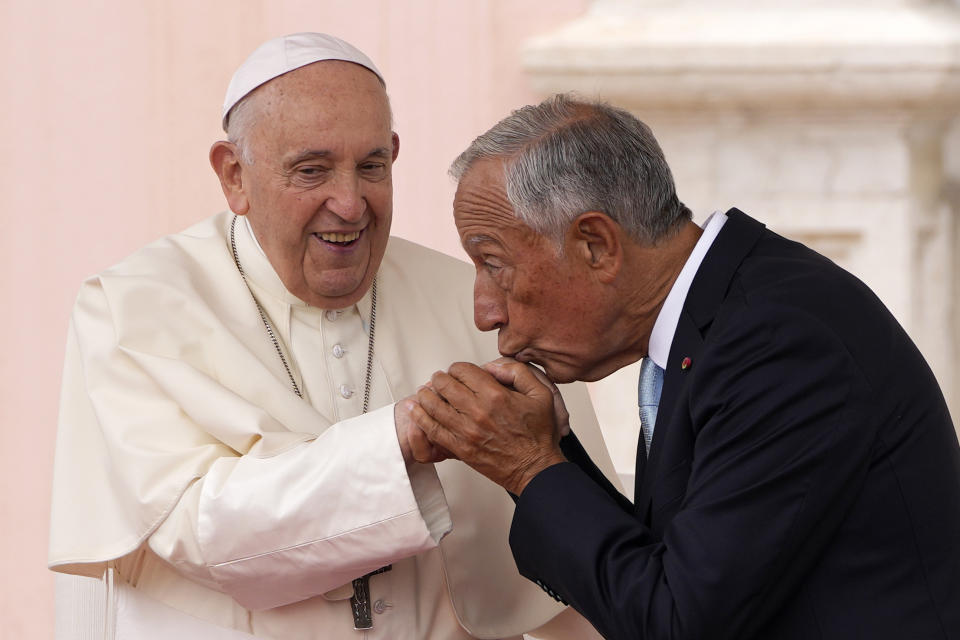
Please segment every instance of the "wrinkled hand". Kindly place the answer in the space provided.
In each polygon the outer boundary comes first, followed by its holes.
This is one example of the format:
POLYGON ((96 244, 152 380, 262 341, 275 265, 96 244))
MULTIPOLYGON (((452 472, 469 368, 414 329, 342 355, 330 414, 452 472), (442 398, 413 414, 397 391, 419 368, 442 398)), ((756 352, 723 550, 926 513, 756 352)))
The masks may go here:
MULTIPOLYGON (((553 404, 555 423, 559 439, 570 433, 569 414, 559 389, 546 375, 542 370, 535 366, 524 363, 525 367, 534 374, 538 381, 549 389, 553 397, 553 404)), ((502 357, 483 365, 482 368, 495 377, 503 384, 507 386, 512 386, 513 374, 510 368, 504 365, 519 364, 514 358, 502 357)))
POLYGON ((518 496, 532 478, 547 467, 566 460, 559 448, 558 418, 569 427, 562 399, 556 400, 552 388, 542 383, 532 368, 519 362, 502 359, 482 368, 469 363, 454 363, 447 372, 437 372, 432 376, 430 385, 419 390, 417 396, 419 403, 410 408, 413 419, 433 444, 444 448, 482 474, 518 496))
POLYGON ((413 462, 428 463, 438 462, 453 457, 451 453, 442 447, 433 444, 419 427, 412 417, 412 410, 419 407, 416 396, 410 396, 397 403, 394 408, 395 427, 404 462, 409 465, 413 462))

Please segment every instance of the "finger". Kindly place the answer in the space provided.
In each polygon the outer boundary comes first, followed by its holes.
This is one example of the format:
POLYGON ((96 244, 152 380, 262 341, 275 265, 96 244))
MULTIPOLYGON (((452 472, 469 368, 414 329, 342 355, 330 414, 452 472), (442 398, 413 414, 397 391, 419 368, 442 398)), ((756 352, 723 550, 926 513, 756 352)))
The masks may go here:
POLYGON ((463 412, 474 403, 476 396, 476 392, 452 374, 438 370, 431 378, 431 382, 430 389, 440 397, 459 411, 463 412))
POLYGON ((561 392, 555 383, 547 377, 545 373, 537 367, 528 364, 528 370, 533 373, 537 380, 548 388, 551 392, 558 432, 561 437, 565 436, 570 432, 569 419, 569 413, 565 405, 561 392))
POLYGON ((570 426, 569 413, 558 391, 555 397, 554 408, 554 413, 557 426, 557 432, 560 438, 567 436, 571 430, 570 426))
POLYGON ((515 358, 507 356, 501 356, 490 362, 487 364, 500 364, 518 362, 515 358))
MULTIPOLYGON (((423 412, 429 416, 431 420, 445 431, 449 432, 458 433, 464 429, 464 417, 457 409, 440 396, 434 388, 422 387, 417 392, 417 400, 423 412)), ((430 428, 434 428, 432 424, 425 425, 418 423, 432 442, 437 443, 430 428)), ((412 411, 410 415, 416 415, 412 411)))
POLYGON ((510 386, 518 392, 533 398, 542 398, 547 394, 552 394, 552 390, 557 387, 540 371, 531 365, 516 361, 500 363, 496 361, 488 364, 492 370, 497 372, 495 377, 502 384, 510 386))
POLYGON ((459 459, 452 452, 443 447, 439 445, 434 444, 435 455, 438 459, 438 461, 449 459, 459 459))
POLYGON ((509 368, 513 365, 518 365, 522 364, 511 358, 503 357, 487 363, 481 367, 501 384, 507 386, 512 386, 515 373, 509 368))
POLYGON ((435 455, 434 446, 427 437, 425 433, 414 422, 414 426, 409 429, 407 433, 407 440, 413 459, 420 463, 427 463, 435 461, 435 455))
POLYGON ((484 369, 474 364, 465 362, 458 362, 451 365, 447 373, 476 395, 484 394, 490 392, 499 391, 503 386, 497 379, 484 369))
POLYGON ((452 457, 460 457, 460 452, 459 443, 455 435, 446 429, 440 422, 430 415, 421 402, 411 409, 411 416, 416 425, 429 440, 433 446, 439 447, 450 453, 452 457))
POLYGON ((536 379, 542 384, 555 393, 557 389, 556 385, 539 366, 531 363, 524 363, 528 371, 533 374, 536 379))
MULTIPOLYGON (((548 389, 551 395, 556 426, 559 437, 564 437, 570 432, 569 417, 562 395, 557 387, 538 366, 528 363, 521 363, 511 358, 503 357, 497 360, 485 364, 483 368, 490 373, 501 383, 512 387, 520 393, 525 387, 522 379, 518 385, 517 376, 529 374, 533 375, 536 381, 548 389), (521 374, 521 370, 526 372, 521 374)), ((536 394, 530 396, 542 399, 541 391, 537 390, 536 394)))
POLYGON ((498 358, 498 359, 483 365, 483 369, 497 380, 501 384, 512 388, 519 372, 531 366, 512 358, 498 358))

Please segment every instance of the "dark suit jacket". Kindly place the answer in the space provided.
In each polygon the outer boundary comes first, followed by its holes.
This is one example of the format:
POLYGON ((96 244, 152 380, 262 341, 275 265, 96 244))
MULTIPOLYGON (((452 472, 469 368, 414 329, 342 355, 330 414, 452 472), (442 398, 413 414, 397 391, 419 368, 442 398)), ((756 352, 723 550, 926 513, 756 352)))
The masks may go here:
POLYGON ((941 391, 922 357, 898 323, 865 285, 817 253, 774 234, 744 214, 733 209, 693 280, 672 344, 649 462, 639 453, 635 507, 611 488, 574 442, 564 442, 569 463, 552 466, 537 476, 519 498, 511 532, 511 544, 520 572, 574 605, 607 639, 728 638, 875 640, 960 639, 960 448, 941 391))

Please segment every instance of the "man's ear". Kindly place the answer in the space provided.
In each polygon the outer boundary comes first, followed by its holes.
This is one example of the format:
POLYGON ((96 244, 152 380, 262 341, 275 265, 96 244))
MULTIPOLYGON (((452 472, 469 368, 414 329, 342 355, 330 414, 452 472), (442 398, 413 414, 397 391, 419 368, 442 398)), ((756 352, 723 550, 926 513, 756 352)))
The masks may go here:
POLYGON ((249 201, 244 189, 242 172, 243 168, 240 162, 240 150, 235 143, 224 141, 217 141, 212 146, 209 153, 210 164, 219 178, 223 192, 231 210, 238 215, 245 215, 249 210, 249 201))
POLYGON ((392 142, 393 146, 392 155, 392 161, 396 161, 399 153, 400 147, 400 140, 398 135, 395 131, 392 134, 392 142))
POLYGON ((575 219, 568 229, 565 242, 565 254, 576 256, 603 282, 612 282, 620 272, 624 260, 622 239, 623 231, 619 224, 602 212, 590 211, 582 214, 575 219))

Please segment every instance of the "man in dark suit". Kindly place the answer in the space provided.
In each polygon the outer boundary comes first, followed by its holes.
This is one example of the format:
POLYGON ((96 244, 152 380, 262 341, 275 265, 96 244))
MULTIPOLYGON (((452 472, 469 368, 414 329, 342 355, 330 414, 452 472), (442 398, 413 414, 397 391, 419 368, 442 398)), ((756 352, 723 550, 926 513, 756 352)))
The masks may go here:
POLYGON ((669 169, 649 129, 625 111, 559 96, 514 113, 475 141, 450 170, 459 182, 453 210, 463 246, 476 265, 475 321, 482 330, 499 330, 499 348, 506 359, 480 367, 458 362, 420 391, 414 414, 427 439, 416 446, 424 459, 444 449, 518 496, 510 541, 519 570, 555 597, 572 603, 606 638, 960 639, 960 448, 941 390, 921 355, 898 323, 866 286, 819 254, 777 235, 737 209, 714 213, 701 230, 676 195, 669 169), (638 446, 635 504, 624 498, 597 472, 572 435, 564 437, 562 404, 527 362, 539 364, 553 382, 599 379, 644 357, 640 384, 643 436, 638 446))

